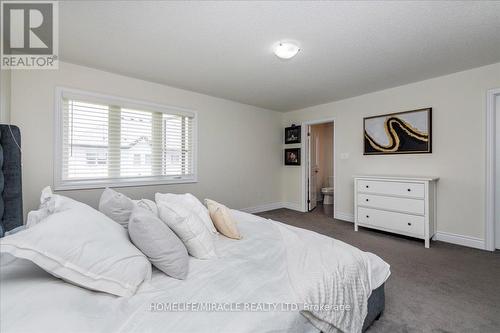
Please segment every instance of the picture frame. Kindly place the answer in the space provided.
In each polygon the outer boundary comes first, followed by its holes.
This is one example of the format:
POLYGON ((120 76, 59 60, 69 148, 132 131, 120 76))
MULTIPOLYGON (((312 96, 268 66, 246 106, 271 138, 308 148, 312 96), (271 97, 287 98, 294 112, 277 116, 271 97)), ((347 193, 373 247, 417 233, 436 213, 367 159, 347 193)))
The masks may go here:
POLYGON ((299 148, 289 148, 284 150, 284 164, 288 166, 300 166, 301 164, 301 149, 299 148))
POLYGON ((301 126, 291 125, 293 126, 287 127, 285 129, 285 144, 292 144, 301 143, 301 126))
POLYGON ((364 144, 363 155, 411 154, 432 153, 432 107, 427 108, 367 117, 363 118, 363 130, 364 144))

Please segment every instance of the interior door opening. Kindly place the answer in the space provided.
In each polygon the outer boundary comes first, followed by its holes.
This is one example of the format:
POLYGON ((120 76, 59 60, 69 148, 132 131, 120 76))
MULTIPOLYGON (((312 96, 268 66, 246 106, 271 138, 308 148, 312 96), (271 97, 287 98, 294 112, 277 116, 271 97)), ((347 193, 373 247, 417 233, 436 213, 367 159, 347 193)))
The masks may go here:
POLYGON ((307 203, 306 207, 309 212, 317 208, 321 208, 321 212, 329 216, 333 217, 334 207, 334 150, 334 123, 330 121, 322 123, 308 125, 306 128, 307 137, 306 176, 306 189, 307 193, 306 197, 307 203))

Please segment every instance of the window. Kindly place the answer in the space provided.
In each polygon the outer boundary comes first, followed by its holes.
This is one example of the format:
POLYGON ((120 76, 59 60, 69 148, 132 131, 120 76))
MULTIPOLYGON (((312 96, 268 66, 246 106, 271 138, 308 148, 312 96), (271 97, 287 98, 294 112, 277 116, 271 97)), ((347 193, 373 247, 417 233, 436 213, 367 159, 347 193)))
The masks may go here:
POLYGON ((92 151, 91 149, 87 149, 86 154, 86 164, 89 165, 103 165, 107 164, 107 152, 105 151, 92 151))
POLYGON ((139 185, 196 182, 196 113, 193 111, 89 93, 69 89, 57 88, 57 99, 56 118, 55 189, 92 188, 110 186, 135 186, 139 185))
POLYGON ((136 167, 141 165, 141 155, 139 154, 134 154, 134 166, 136 166, 136 167))

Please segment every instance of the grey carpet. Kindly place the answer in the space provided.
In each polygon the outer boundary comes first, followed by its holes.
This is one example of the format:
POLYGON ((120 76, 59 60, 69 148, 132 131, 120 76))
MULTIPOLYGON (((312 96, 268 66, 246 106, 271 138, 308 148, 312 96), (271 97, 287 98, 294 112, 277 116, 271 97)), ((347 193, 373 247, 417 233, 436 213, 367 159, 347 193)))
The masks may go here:
POLYGON ((445 243, 433 241, 430 249, 425 249, 423 241, 362 228, 357 233, 353 229, 353 224, 331 218, 331 213, 320 206, 311 213, 302 213, 285 209, 280 209, 262 213, 258 215, 333 237, 366 251, 374 252, 391 265, 392 275, 386 283, 386 309, 380 320, 374 323, 368 332, 500 332, 500 255, 499 250, 493 253, 445 243))

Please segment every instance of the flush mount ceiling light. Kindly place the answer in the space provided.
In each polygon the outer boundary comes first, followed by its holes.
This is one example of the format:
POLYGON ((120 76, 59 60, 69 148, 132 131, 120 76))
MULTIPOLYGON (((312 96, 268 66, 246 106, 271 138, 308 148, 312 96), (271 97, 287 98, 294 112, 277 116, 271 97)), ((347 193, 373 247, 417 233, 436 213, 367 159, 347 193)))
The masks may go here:
POLYGON ((274 47, 274 52, 276 56, 282 59, 290 59, 296 55, 300 50, 299 46, 296 43, 292 42, 278 42, 274 47))

